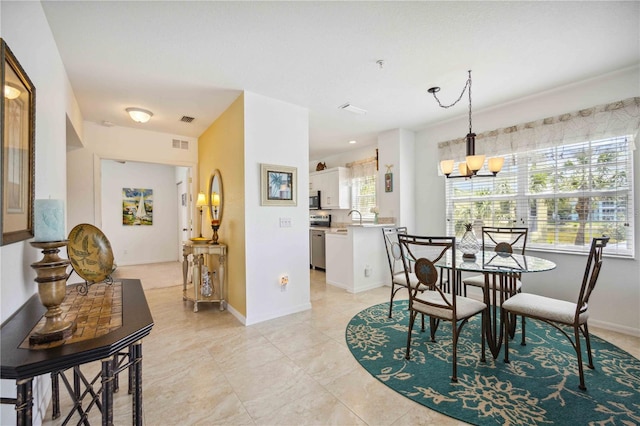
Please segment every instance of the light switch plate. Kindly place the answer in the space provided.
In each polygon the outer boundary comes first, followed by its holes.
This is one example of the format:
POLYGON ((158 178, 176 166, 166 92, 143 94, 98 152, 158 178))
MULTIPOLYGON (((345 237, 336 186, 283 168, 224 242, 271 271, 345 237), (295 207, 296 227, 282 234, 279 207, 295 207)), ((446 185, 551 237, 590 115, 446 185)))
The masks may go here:
POLYGON ((280 217, 279 221, 279 225, 281 228, 290 227, 292 226, 291 219, 292 218, 284 217, 280 217))

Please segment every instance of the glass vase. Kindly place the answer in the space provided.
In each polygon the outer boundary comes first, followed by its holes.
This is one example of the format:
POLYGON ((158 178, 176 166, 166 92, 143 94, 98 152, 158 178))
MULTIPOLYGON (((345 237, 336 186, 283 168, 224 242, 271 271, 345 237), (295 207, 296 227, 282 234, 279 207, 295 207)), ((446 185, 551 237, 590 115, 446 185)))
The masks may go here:
POLYGON ((466 230, 464 234, 460 240, 458 245, 458 249, 463 253, 463 258, 475 258, 476 253, 480 252, 480 244, 473 231, 471 224, 465 224, 466 230))
POLYGON ((212 289, 211 280, 208 269, 206 265, 204 265, 202 269, 201 291, 201 295, 204 297, 210 297, 212 294, 212 289))

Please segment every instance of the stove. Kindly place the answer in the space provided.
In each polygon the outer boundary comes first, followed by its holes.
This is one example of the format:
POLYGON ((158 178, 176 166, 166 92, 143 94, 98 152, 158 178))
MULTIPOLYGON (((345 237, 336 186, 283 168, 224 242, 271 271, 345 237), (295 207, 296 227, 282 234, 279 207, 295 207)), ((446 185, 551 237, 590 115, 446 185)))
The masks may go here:
POLYGON ((310 215, 310 226, 313 227, 330 227, 331 225, 331 215, 310 215))

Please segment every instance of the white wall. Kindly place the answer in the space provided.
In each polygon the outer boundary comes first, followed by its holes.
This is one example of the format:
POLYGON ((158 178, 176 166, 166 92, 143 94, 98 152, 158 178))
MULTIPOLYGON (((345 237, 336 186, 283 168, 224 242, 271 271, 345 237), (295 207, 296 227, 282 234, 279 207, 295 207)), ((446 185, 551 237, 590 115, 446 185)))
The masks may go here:
MULTIPOLYGON (((91 122, 84 122, 83 148, 71 150, 67 154, 67 176, 69 188, 68 203, 71 207, 67 219, 68 228, 80 223, 91 223, 102 229, 102 198, 101 194, 102 182, 101 159, 109 159, 190 167, 193 171, 192 176, 197 174, 197 139, 188 137, 119 126, 107 127, 91 122), (171 148, 173 139, 189 141, 189 150, 171 148)), ((197 189, 192 182, 191 191, 197 193, 197 189)))
MULTIPOLYGON (((0 2, 0 35, 9 46, 36 88, 35 175, 35 198, 66 199, 65 171, 66 167, 65 148, 66 114, 77 115, 67 107, 75 102, 65 70, 41 6, 40 2, 0 2)), ((35 273, 29 265, 42 258, 41 253, 25 241, 0 247, 0 318, 3 322, 36 292, 35 273)), ((49 376, 43 376, 34 382, 34 424, 40 424, 48 399, 47 395, 50 391, 49 376)), ((0 424, 15 424, 15 409, 9 405, 0 405, 0 424)), ((1 392, 3 397, 15 396, 15 382, 2 380, 1 392)))
POLYGON ((245 194, 246 254, 246 324, 248 325, 311 308, 310 297, 308 207, 307 203, 309 178, 308 157, 308 110, 300 107, 245 91, 245 194), (297 206, 260 206, 260 163, 264 163, 296 167, 298 180, 297 195, 298 199, 297 206), (289 275, 289 283, 285 291, 281 291, 279 279, 282 274, 289 275), (291 227, 282 229, 279 225, 279 218, 291 218, 291 227))
MULTIPOLYGON (((560 114, 640 95, 640 67, 634 67, 561 88, 484 111, 473 111, 474 130, 478 133, 560 114)), ((635 244, 636 250, 636 259, 625 259, 605 258, 598 285, 592 296, 590 306, 590 324, 640 336, 640 255, 640 149, 634 151, 635 244)), ((444 177, 437 176, 437 143, 459 137, 463 137, 467 132, 465 112, 461 117, 419 132, 416 139, 416 211, 418 232, 428 234, 445 234, 444 186, 444 177)), ((545 253, 539 254, 555 262, 558 266, 554 271, 524 276, 525 291, 574 301, 584 272, 586 256, 545 253)), ((482 146, 478 145, 476 150, 482 153, 482 146)))
POLYGON ((176 171, 174 166, 134 162, 123 163, 110 160, 102 160, 102 225, 101 229, 110 241, 114 254, 116 265, 127 265, 175 261, 179 260, 177 255, 180 242, 178 238, 178 205, 176 189, 176 171), (149 226, 123 226, 122 221, 123 188, 144 188, 153 190, 153 224, 149 226))
POLYGON ((394 129, 383 133, 378 136, 379 157, 379 169, 377 177, 378 186, 377 191, 377 198, 381 217, 394 217, 396 226, 405 226, 411 234, 415 228, 415 182, 414 178, 415 160, 415 133, 406 129, 394 129), (385 192, 385 175, 390 164, 392 176, 392 192, 385 192))

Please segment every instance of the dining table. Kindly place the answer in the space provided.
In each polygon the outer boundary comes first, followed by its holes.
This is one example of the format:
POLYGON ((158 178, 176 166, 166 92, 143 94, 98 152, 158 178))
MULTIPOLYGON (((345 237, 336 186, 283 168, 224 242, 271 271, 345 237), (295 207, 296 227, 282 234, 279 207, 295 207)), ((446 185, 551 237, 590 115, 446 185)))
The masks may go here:
MULTIPOLYGON (((504 312, 501 307, 502 303, 511 295, 516 293, 516 282, 525 274, 541 272, 553 270, 557 265, 552 261, 536 256, 497 252, 493 251, 481 251, 472 258, 464 257, 460 250, 456 250, 455 258, 456 288, 450 291, 455 291, 457 295, 467 295, 462 279, 462 272, 484 274, 483 301, 487 306, 488 319, 483 323, 483 331, 488 346, 494 359, 498 358, 505 332, 503 325, 504 312)), ((446 254, 434 266, 450 271, 453 269, 453 257, 451 253, 446 254)), ((515 321, 508 321, 514 326, 509 332, 512 338, 516 325, 515 321)))

